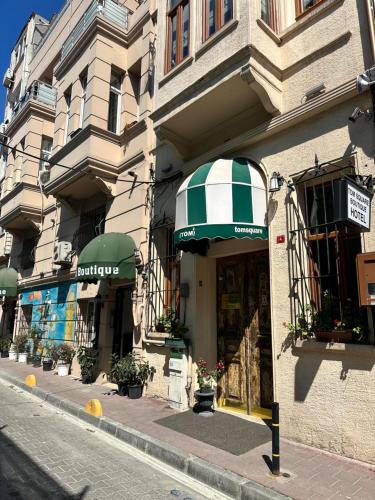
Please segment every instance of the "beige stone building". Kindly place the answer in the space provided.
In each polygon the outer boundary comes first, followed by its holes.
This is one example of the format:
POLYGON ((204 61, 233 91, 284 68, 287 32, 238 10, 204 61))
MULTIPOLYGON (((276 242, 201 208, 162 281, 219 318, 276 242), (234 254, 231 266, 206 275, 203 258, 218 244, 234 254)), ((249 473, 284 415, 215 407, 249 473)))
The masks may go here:
POLYGON ((375 356, 371 306, 358 306, 356 254, 375 251, 374 231, 368 219, 375 146, 373 96, 369 86, 356 87, 357 75, 364 75, 360 81, 374 81, 374 58, 374 2, 343 0, 257 2, 231 1, 177 1, 159 2, 155 97, 152 118, 156 135, 155 156, 156 180, 171 180, 155 188, 150 242, 149 319, 146 334, 146 350, 158 368, 153 390, 183 408, 193 404, 196 385, 195 364, 202 356, 211 367, 221 358, 225 363, 225 373, 218 383, 217 404, 230 411, 259 415, 267 414, 273 400, 280 402, 283 436, 361 460, 375 462, 375 428, 372 415, 375 399, 375 356), (179 313, 180 321, 186 321, 189 342, 176 364, 176 352, 163 345, 163 334, 154 331, 159 316, 172 307, 179 313), (346 201, 358 218, 336 211, 346 201))
MULTIPOLYGON (((25 31, 28 56, 15 56, 4 80, 10 91, 3 129, 8 147, 4 148, 0 225, 6 231, 0 237, 1 263, 18 271, 17 293, 7 294, 3 307, 2 333, 29 331, 35 323, 45 338, 98 345, 101 369, 106 370, 112 352, 122 355, 136 348, 158 369, 146 393, 167 399, 173 406, 183 410, 194 404, 196 362, 203 357, 211 367, 222 358, 226 371, 218 382, 217 404, 224 410, 256 416, 268 415, 272 401, 280 402, 283 436, 351 457, 375 463, 375 431, 372 414, 375 401, 375 357, 370 282, 358 291, 356 255, 375 251, 374 232, 370 222, 371 184, 374 162, 374 99, 369 84, 375 79, 374 0, 244 0, 86 1, 71 0, 51 22, 37 18, 44 30, 41 39, 34 39, 36 16, 31 17, 25 31), (173 341, 157 324, 172 311, 188 329, 183 341, 173 341), (26 72, 17 74, 17 57, 25 58, 26 72), (108 249, 119 249, 120 254, 108 262, 108 249)), ((0 270, 0 288, 6 284, 0 270)))
MULTIPOLYGON (((152 165, 150 154, 153 133, 149 118, 153 86, 153 49, 154 41, 153 2, 98 0, 91 1, 68 0, 50 22, 34 14, 17 41, 4 82, 8 89, 7 104, 2 132, 7 141, 3 148, 4 174, 2 184, 0 225, 6 231, 1 235, 2 263, 18 271, 17 293, 7 293, 3 307, 3 335, 25 333, 36 327, 43 338, 53 341, 71 341, 77 345, 96 345, 100 351, 100 366, 103 372, 108 368, 111 353, 124 354, 133 348, 133 306, 141 317, 142 287, 139 298, 133 281, 137 279, 135 266, 146 251, 149 205, 148 196, 152 165), (76 280, 78 258, 93 238, 109 235, 120 240, 117 247, 124 245, 129 254, 121 255, 121 259, 131 264, 132 271, 127 277, 108 267, 91 268, 91 276, 76 280)), ((97 251, 103 260, 110 244, 106 238, 99 241, 97 251)), ((79 367, 73 366, 73 373, 79 374, 79 367)))

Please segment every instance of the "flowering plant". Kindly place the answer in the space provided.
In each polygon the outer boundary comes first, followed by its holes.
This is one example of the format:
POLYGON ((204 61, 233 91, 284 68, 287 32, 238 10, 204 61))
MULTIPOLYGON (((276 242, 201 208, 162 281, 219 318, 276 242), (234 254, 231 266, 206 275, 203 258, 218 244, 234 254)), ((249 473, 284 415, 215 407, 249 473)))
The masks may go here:
POLYGON ((215 368, 209 371, 207 368, 207 363, 204 359, 199 359, 197 363, 197 371, 196 369, 198 383, 200 388, 207 386, 211 387, 213 382, 218 380, 221 376, 224 370, 224 365, 223 361, 216 362, 215 368))

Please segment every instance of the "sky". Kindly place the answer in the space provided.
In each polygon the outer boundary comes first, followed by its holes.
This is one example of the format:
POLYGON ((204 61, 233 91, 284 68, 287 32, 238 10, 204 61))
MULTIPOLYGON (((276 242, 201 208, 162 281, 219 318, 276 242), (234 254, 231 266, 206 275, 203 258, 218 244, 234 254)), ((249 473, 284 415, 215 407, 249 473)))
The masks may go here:
POLYGON ((2 84, 3 76, 10 62, 10 54, 21 31, 32 12, 36 12, 49 20, 54 13, 59 11, 65 0, 13 0, 5 4, 1 10, 0 25, 0 115, 0 121, 2 121, 4 107, 5 103, 6 91, 2 84))

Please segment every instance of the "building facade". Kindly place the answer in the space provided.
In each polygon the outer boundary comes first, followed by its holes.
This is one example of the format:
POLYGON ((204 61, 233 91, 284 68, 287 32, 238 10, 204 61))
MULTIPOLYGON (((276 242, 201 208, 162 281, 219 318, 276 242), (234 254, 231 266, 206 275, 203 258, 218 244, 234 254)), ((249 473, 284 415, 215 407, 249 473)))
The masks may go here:
MULTIPOLYGON (((3 228, 1 263, 18 271, 17 296, 5 298, 3 309, 3 333, 15 335, 37 325, 44 338, 98 346, 100 352, 99 367, 104 373, 113 352, 121 356, 135 348, 157 368, 146 394, 162 397, 181 410, 194 405, 196 362, 202 357, 211 366, 223 359, 226 370, 218 382, 217 403, 223 410, 267 417, 272 401, 280 402, 283 436, 360 460, 375 462, 375 445, 372 409, 375 403, 375 355, 370 282, 365 286, 361 266, 375 249, 375 240, 370 218, 375 144, 371 83, 375 80, 374 0, 265 1, 247 2, 238 0, 94 1, 81 2, 70 0, 50 23, 42 20, 44 35, 32 46, 16 107, 11 104, 18 79, 10 72, 6 120, 0 224, 3 228), (169 315, 187 328, 183 340, 173 342, 157 325, 169 315)), ((26 28, 31 41, 34 15, 26 28)))
MULTIPOLYGON (((108 369, 111 353, 122 355, 133 348, 133 307, 141 312, 142 288, 137 293, 135 265, 147 248, 148 212, 148 194, 151 164, 150 153, 153 133, 149 117, 152 95, 154 26, 151 15, 153 7, 150 2, 100 0, 88 1, 69 0, 50 22, 32 15, 13 52, 11 65, 4 79, 8 89, 5 117, 2 132, 6 138, 4 175, 2 183, 1 215, 3 262, 18 272, 18 293, 16 297, 6 297, 4 304, 9 317, 2 322, 9 326, 6 333, 21 334, 36 328, 40 336, 51 342, 72 342, 76 345, 95 345, 100 351, 99 365, 103 373, 108 369), (102 269, 99 261, 99 276, 77 276, 77 263, 86 246, 95 238, 119 233, 128 235, 132 254, 121 257, 134 262, 131 278, 110 273, 107 267, 102 269)), ((79 374, 79 366, 73 365, 73 373, 79 374)), ((107 238, 102 244, 109 247, 107 238)))

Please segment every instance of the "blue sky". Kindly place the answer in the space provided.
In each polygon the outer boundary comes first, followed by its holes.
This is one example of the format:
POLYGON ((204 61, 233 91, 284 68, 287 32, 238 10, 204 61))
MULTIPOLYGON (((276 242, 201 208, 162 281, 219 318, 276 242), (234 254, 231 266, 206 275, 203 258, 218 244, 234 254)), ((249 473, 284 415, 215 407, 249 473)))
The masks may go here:
POLYGON ((0 26, 0 76, 1 80, 0 85, 0 122, 2 120, 5 101, 6 91, 2 84, 3 76, 9 64, 10 57, 10 53, 22 29, 32 12, 36 12, 49 20, 52 14, 59 11, 65 0, 13 0, 10 2, 5 2, 1 11, 0 26))

